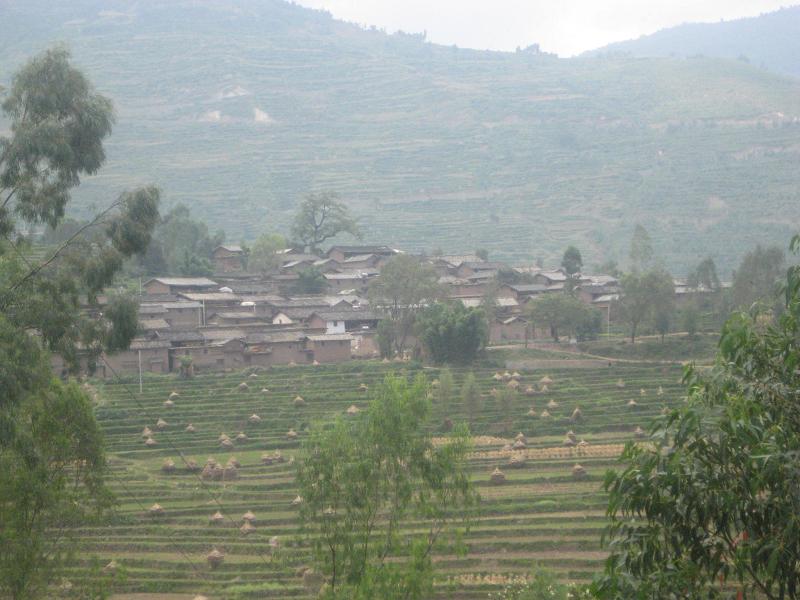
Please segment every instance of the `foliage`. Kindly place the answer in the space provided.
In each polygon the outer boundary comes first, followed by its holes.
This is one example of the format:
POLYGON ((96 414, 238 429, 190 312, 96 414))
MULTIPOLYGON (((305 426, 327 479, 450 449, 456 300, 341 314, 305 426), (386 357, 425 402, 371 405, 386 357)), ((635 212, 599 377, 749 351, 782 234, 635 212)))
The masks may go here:
POLYGON ((712 257, 707 257, 700 262, 689 274, 687 278, 687 285, 691 288, 696 289, 700 288, 714 292, 719 290, 721 286, 715 263, 712 257))
POLYGON ((697 309, 694 305, 689 305, 681 312, 682 322, 682 327, 689 337, 695 337, 697 333, 698 329, 699 313, 697 309))
POLYGON ((488 249, 484 248, 477 248, 475 251, 475 256, 484 261, 488 261, 489 257, 489 253, 488 249))
POLYGON ((630 332, 631 342, 635 342, 637 330, 646 319, 662 319, 661 324, 667 323, 673 309, 674 284, 671 275, 663 269, 654 269, 644 272, 635 271, 624 276, 621 281, 622 294, 619 302, 618 311, 622 319, 630 325, 630 332))
POLYGON ((512 268, 500 268, 495 275, 495 282, 500 285, 507 284, 511 285, 520 284, 528 284, 533 283, 533 276, 529 273, 522 273, 512 268))
MULTIPOLYGON (((795 597, 800 593, 800 538, 798 534, 800 474, 796 466, 800 445, 800 418, 797 412, 800 354, 800 267, 791 268, 785 286, 785 312, 775 324, 766 324, 757 311, 733 314, 723 329, 716 366, 707 375, 688 367, 686 374, 689 392, 687 404, 652 423, 649 445, 628 444, 623 454, 624 470, 608 473, 604 485, 610 496, 608 513, 612 520, 608 533, 610 553, 604 576, 596 583, 597 592, 604 598, 656 597, 695 598, 724 598, 731 587, 737 587, 748 597, 780 598, 795 597)), ((796 251, 800 245, 799 236, 791 244, 796 251)))
POLYGON ((437 404, 440 412, 445 417, 449 417, 455 393, 455 384, 453 375, 449 368, 444 368, 440 371, 438 379, 439 383, 435 390, 437 404))
POLYGON ((484 313, 480 309, 464 307, 461 302, 453 303, 437 303, 427 308, 418 316, 417 331, 429 358, 436 364, 467 364, 472 362, 482 353, 488 338, 488 334, 484 313))
POLYGON ((286 247, 286 241, 284 237, 278 234, 272 233, 264 233, 254 243, 249 256, 248 265, 248 270, 264 274, 272 273, 277 271, 281 265, 281 257, 278 252, 286 247))
POLYGON ((764 248, 760 245, 745 255, 734 273, 731 293, 733 302, 736 308, 746 310, 758 302, 766 302, 772 307, 780 308, 776 301, 779 281, 785 264, 785 254, 779 247, 773 246, 764 248))
POLYGON ((473 426, 475 417, 479 409, 480 397, 480 391, 474 374, 471 370, 465 377, 462 385, 461 394, 461 399, 469 424, 473 426))
POLYGON ((495 398, 495 403, 499 411, 505 431, 508 431, 509 426, 513 416, 512 412, 514 404, 514 401, 517 395, 516 391, 506 386, 501 386, 497 391, 495 398))
POLYGON ((13 78, 12 87, 1 107, 10 121, 10 137, 0 137, 0 371, 0 548, 0 596, 21 599, 42 597, 68 551, 68 531, 105 507, 109 500, 102 481, 105 464, 102 441, 89 398, 78 386, 53 379, 46 350, 58 351, 70 370, 77 371, 83 363, 91 369, 101 354, 126 348, 137 331, 137 306, 128 298, 112 295, 104 313, 97 299, 113 282, 124 261, 145 251, 158 218, 159 191, 152 186, 125 193, 91 220, 71 228, 42 259, 34 259, 23 230, 44 224, 57 232, 72 192, 83 176, 96 173, 105 159, 103 140, 110 132, 113 116, 110 100, 94 92, 88 80, 70 65, 68 52, 58 47, 33 58, 13 78))
POLYGON ((313 543, 318 566, 327 579, 326 598, 405 598, 423 600, 431 595, 433 571, 432 553, 450 536, 455 534, 454 525, 464 524, 478 501, 466 471, 466 458, 469 447, 469 432, 460 427, 447 444, 434 446, 425 429, 430 410, 425 379, 419 376, 412 384, 402 377, 388 376, 365 413, 356 418, 340 419, 332 426, 315 428, 304 446, 306 458, 299 464, 297 478, 303 500, 300 517, 313 543), (400 525, 410 519, 422 519, 424 524, 419 533, 399 532, 400 525))
POLYGON ((553 573, 535 567, 529 580, 521 578, 510 582, 499 592, 488 595, 490 600, 579 600, 592 598, 586 589, 575 586, 568 586, 560 583, 553 573))
POLYGON ((541 327, 548 327, 555 342, 559 340, 560 333, 565 331, 579 340, 594 339, 602 326, 602 314, 573 296, 563 293, 546 294, 529 304, 528 314, 531 321, 541 327))
POLYGON ((351 215, 346 205, 340 201, 337 193, 325 191, 320 193, 311 193, 306 196, 299 209, 294 219, 291 230, 292 239, 297 241, 306 246, 313 252, 317 252, 321 244, 327 240, 344 233, 360 239, 361 235, 356 221, 351 215))
POLYGON ((570 277, 580 272, 583 266, 583 262, 581 254, 577 247, 570 245, 565 251, 562 258, 561 265, 565 272, 570 277))
POLYGON ((321 271, 315 267, 309 267, 298 272, 298 278, 293 287, 295 293, 300 295, 313 294, 319 294, 324 292, 327 288, 327 281, 321 271))
POLYGON ((407 340, 413 330, 418 314, 428 305, 435 301, 441 296, 442 290, 438 283, 438 277, 432 265, 422 262, 419 258, 406 254, 398 254, 389 259, 382 269, 379 277, 371 282, 368 291, 371 307, 388 317, 391 322, 394 351, 400 353, 405 349, 407 340))
POLYGON ((138 261, 143 273, 147 275, 210 276, 213 272, 213 266, 210 259, 213 250, 225 240, 224 232, 217 232, 214 236, 210 235, 206 224, 193 218, 189 208, 179 203, 164 216, 158 224, 146 252, 138 261))

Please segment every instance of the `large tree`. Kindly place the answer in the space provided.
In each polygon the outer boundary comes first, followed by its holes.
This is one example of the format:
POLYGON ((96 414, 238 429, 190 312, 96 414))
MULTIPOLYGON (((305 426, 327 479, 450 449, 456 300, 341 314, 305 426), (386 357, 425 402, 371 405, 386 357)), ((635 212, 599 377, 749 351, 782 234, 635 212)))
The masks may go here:
POLYGON ((621 283, 621 297, 619 303, 619 311, 621 318, 629 324, 631 343, 635 342, 636 336, 641 324, 649 320, 658 325, 670 320, 673 305, 674 289, 674 283, 670 274, 662 269, 654 269, 646 272, 635 271, 623 276, 621 283))
POLYGON ((125 348, 135 334, 136 306, 125 299, 114 300, 107 308, 97 302, 101 292, 111 284, 127 258, 145 251, 158 218, 159 190, 147 188, 125 193, 93 219, 81 224, 40 258, 33 254, 24 232, 45 224, 55 230, 64 217, 71 193, 83 176, 96 173, 104 161, 103 139, 110 133, 113 117, 111 101, 95 92, 82 73, 70 65, 68 52, 58 47, 34 58, 17 73, 1 106, 10 124, 10 135, 0 137, 0 383, 0 548, 0 595, 17 599, 41 597, 65 548, 62 532, 85 516, 83 511, 103 504, 102 472, 104 464, 102 450, 88 397, 74 384, 65 385, 53 378, 46 350, 58 351, 72 371, 95 363, 104 351, 125 348))
POLYGON ((302 203, 295 217, 291 230, 292 238, 307 247, 313 252, 318 252, 322 243, 341 234, 345 233, 360 239, 361 235, 356 220, 352 217, 348 208, 339 198, 335 192, 326 192, 308 194, 302 203))
POLYGON ((763 247, 759 245, 745 255, 734 273, 731 293, 733 303, 737 309, 747 309, 756 302, 764 302, 774 307, 777 296, 778 283, 783 272, 785 261, 785 256, 783 250, 777 246, 763 247))
POLYGON ((281 265, 281 256, 280 251, 286 248, 286 241, 284 237, 278 234, 272 233, 267 233, 261 235, 254 243, 250 252, 248 263, 248 270, 264 274, 275 273, 281 265))
POLYGON ((557 342, 561 334, 566 333, 580 340, 594 338, 599 331, 602 324, 602 316, 600 312, 567 293, 548 293, 530 303, 527 309, 529 319, 538 326, 548 328, 553 339, 557 342))
POLYGON ((631 241, 629 255, 632 271, 641 271, 647 269, 652 263, 654 256, 654 252, 650 236, 646 228, 640 224, 636 224, 631 241))
POLYGON ((467 470, 468 430, 460 426, 446 444, 433 444, 427 426, 431 408, 425 381, 421 375, 411 384, 405 378, 389 376, 378 390, 367 411, 356 417, 340 418, 331 426, 316 428, 304 446, 304 459, 299 462, 297 479, 303 501, 300 518, 312 541, 318 566, 326 578, 325 597, 333 599, 383 599, 423 600, 433 593, 433 552, 446 541, 456 542, 456 527, 466 522, 477 502, 467 470), (415 522, 417 527, 400 529, 407 522, 415 522))
MULTIPOLYGON (((651 424, 649 440, 643 444, 628 444, 623 454, 624 470, 607 474, 605 488, 610 494, 608 513, 612 520, 608 533, 610 554, 604 576, 597 582, 596 590, 602 598, 728 598, 737 587, 740 598, 788 599, 800 597, 800 414, 798 410, 800 375, 800 268, 790 269, 785 286, 784 313, 770 326, 759 309, 733 315, 723 328, 716 365, 709 373, 687 369, 688 402, 651 424)), ((794 238, 793 249, 800 247, 800 238, 794 238)))
POLYGON ((561 265, 564 270, 569 277, 572 277, 578 273, 579 273, 583 265, 583 262, 581 254, 577 247, 570 245, 565 251, 562 258, 561 265))
POLYGON ((437 364, 467 364, 476 360, 484 349, 488 340, 488 332, 484 312, 477 308, 467 308, 459 301, 451 303, 437 303, 430 306, 420 313, 416 328, 417 333, 430 360, 437 364))
POLYGON ((442 291, 438 283, 438 276, 433 266, 412 255, 398 254, 390 259, 384 266, 379 276, 370 283, 368 293, 372 307, 388 318, 388 324, 382 330, 382 334, 390 340, 385 343, 399 353, 406 349, 407 340, 413 330, 417 316, 424 308, 440 298, 442 291))

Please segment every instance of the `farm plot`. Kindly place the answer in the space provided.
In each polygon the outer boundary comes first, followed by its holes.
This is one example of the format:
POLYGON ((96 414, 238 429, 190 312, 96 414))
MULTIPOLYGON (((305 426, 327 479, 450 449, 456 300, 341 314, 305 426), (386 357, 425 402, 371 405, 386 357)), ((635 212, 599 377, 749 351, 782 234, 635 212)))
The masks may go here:
MULTIPOLYGON (((97 383, 98 417, 108 442, 111 471, 110 484, 120 502, 108 521, 80 529, 80 554, 67 578, 80 579, 93 555, 126 573, 118 592, 152 594, 203 594, 209 597, 313 598, 317 579, 304 570, 311 566, 308 542, 298 529, 294 469, 306 431, 312 423, 366 408, 372 391, 390 371, 414 375, 421 369, 414 365, 366 362, 335 366, 279 368, 261 372, 202 376, 184 381, 169 376, 146 380, 141 396, 133 382, 97 383)), ((474 370, 481 392, 480 408, 473 416, 474 447, 469 459, 473 478, 482 498, 480 513, 466 538, 467 555, 437 555, 437 587, 443 597, 484 598, 510 577, 525 575, 534 562, 554 571, 565 581, 587 581, 601 566, 604 555, 599 539, 605 523, 605 498, 599 487, 606 469, 612 467, 623 446, 660 411, 681 401, 680 367, 626 364, 606 368, 513 373, 484 369, 474 370), (515 390, 510 405, 495 398, 503 387, 515 390)), ((434 403, 433 434, 441 437, 445 420, 465 421, 466 410, 456 396, 446 413, 434 403)), ((454 371, 458 390, 467 371, 454 371)), ((430 382, 437 379, 437 370, 424 369, 430 382)))

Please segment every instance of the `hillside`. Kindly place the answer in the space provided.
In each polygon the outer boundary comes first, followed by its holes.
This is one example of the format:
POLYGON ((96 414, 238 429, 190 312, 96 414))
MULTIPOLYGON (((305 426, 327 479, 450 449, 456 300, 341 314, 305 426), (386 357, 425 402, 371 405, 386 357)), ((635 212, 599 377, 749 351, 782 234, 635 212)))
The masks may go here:
POLYGON ((716 23, 690 23, 662 30, 638 39, 614 43, 586 54, 593 55, 608 53, 625 53, 640 57, 687 57, 701 55, 742 60, 780 74, 800 76, 800 6, 794 6, 755 17, 716 23))
POLYGON ((0 7, 0 83, 29 56, 60 39, 70 44, 76 61, 118 105, 118 123, 110 141, 108 166, 80 190, 81 206, 102 205, 127 186, 153 181, 163 188, 168 202, 186 202, 214 228, 223 227, 231 240, 251 238, 263 230, 286 228, 297 200, 310 189, 333 188, 349 201, 363 224, 367 239, 410 249, 464 251, 481 245, 506 260, 554 259, 571 242, 596 261, 624 258, 634 223, 645 223, 668 264, 679 272, 705 254, 713 254, 723 269, 732 267, 746 249, 757 242, 785 243, 800 217, 797 162, 800 151, 800 81, 773 75, 742 62, 707 58, 688 60, 617 57, 564 59, 525 53, 482 52, 432 45, 415 36, 386 34, 335 21, 328 15, 275 0, 149 0, 77 0, 54 5, 46 0, 9 0, 0 7))

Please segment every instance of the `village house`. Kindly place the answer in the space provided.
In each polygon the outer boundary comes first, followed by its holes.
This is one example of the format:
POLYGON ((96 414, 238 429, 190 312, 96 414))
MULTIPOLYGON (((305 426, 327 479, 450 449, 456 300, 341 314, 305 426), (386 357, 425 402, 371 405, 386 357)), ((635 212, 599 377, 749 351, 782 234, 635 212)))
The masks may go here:
POLYGON ((499 287, 497 294, 498 298, 512 298, 516 300, 519 305, 525 304, 531 299, 536 297, 549 290, 546 285, 538 284, 504 284, 499 287))
POLYGON ((357 294, 362 294, 366 292, 370 281, 379 275, 379 271, 372 269, 367 270, 353 271, 348 271, 337 273, 327 273, 324 276, 328 285, 328 290, 332 293, 349 292, 353 292, 357 294))
POLYGON ((377 329, 380 318, 377 314, 367 310, 350 310, 348 311, 323 311, 315 312, 309 317, 307 322, 309 328, 317 330, 324 330, 326 334, 343 334, 343 333, 377 329))
POLYGON ((328 258, 330 258, 340 263, 344 263, 348 259, 358 256, 371 255, 377 255, 382 257, 389 258, 399 252, 386 246, 371 246, 367 245, 361 246, 341 246, 337 245, 330 248, 325 255, 328 258))
POLYGON ((231 273, 244 271, 246 262, 246 255, 243 249, 238 245, 223 244, 216 247, 212 252, 212 261, 215 273, 231 273))
POLYGON ((180 293, 205 292, 213 290, 219 287, 216 282, 204 277, 185 278, 181 277, 156 277, 149 280, 143 284, 144 291, 148 295, 165 294, 176 295, 180 293))
POLYGON ((461 278, 468 279, 480 274, 480 278, 491 278, 500 270, 509 268, 506 264, 501 262, 480 261, 476 262, 465 262, 459 265, 456 271, 455 275, 461 278))

